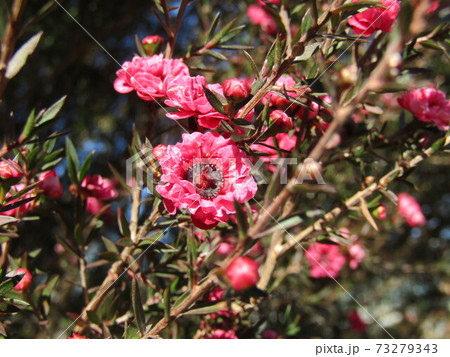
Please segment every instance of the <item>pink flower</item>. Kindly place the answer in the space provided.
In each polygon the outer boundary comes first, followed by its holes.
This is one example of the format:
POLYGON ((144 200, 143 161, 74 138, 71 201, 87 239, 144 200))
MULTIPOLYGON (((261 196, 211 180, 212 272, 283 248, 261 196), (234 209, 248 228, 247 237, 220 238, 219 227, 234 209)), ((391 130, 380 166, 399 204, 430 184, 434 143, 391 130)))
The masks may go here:
POLYGON ((17 271, 18 274, 24 274, 21 280, 15 285, 13 289, 17 291, 22 291, 26 290, 29 285, 31 284, 32 280, 32 276, 28 269, 24 268, 18 268, 17 271))
POLYGON ((15 179, 16 180, 20 179, 23 175, 23 174, 22 170, 17 162, 9 159, 4 160, 0 161, 0 179, 5 180, 15 179))
POLYGON ((238 339, 238 338, 233 330, 227 330, 227 331, 220 329, 216 329, 213 333, 214 334, 205 336, 205 339, 238 339))
POLYGON ((287 115, 283 110, 277 109, 273 110, 270 114, 270 122, 272 122, 279 127, 284 130, 289 130, 294 128, 292 127, 294 127, 292 118, 287 115))
POLYGON ((168 84, 178 77, 189 74, 189 69, 184 63, 177 59, 165 59, 162 54, 144 58, 135 55, 131 62, 127 61, 123 64, 122 68, 116 72, 117 78, 114 83, 115 90, 120 93, 128 93, 135 90, 140 98, 147 101, 152 101, 158 98, 166 97, 167 88, 168 84))
POLYGON ((268 11, 262 7, 258 5, 250 5, 247 10, 247 15, 252 23, 260 26, 263 31, 271 35, 276 34, 277 30, 277 25, 275 21, 268 11))
POLYGON ((434 88, 422 88, 411 90, 398 99, 399 104, 404 108, 408 110, 416 117, 420 120, 427 123, 433 123, 441 130, 448 130, 450 122, 450 100, 447 100, 444 93, 434 88))
POLYGON ((257 283, 259 279, 259 275, 258 270, 259 266, 257 262, 250 258, 246 257, 238 257, 227 267, 226 272, 226 277, 230 280, 232 288, 237 291, 242 290, 249 288, 253 286, 257 283))
POLYGON ((94 175, 92 176, 86 176, 84 180, 82 181, 81 186, 83 190, 83 194, 86 198, 86 210, 92 214, 96 214, 102 209, 104 205, 103 201, 113 199, 118 197, 118 193, 113 182, 109 179, 103 177, 99 175, 94 175))
POLYGON ((43 191, 46 196, 53 198, 60 198, 63 193, 63 188, 59 179, 55 171, 51 170, 43 172, 39 175, 38 181, 42 181, 39 186, 43 191))
POLYGON ((88 339, 90 338, 79 335, 75 333, 74 334, 73 332, 71 337, 67 337, 66 339, 88 339))
MULTIPOLYGON (((259 157, 260 160, 268 163, 267 168, 270 172, 275 172, 277 167, 269 163, 274 159, 276 159, 280 157, 275 149, 259 144, 252 144, 250 147, 253 150, 267 154, 259 157)), ((297 137, 288 133, 280 133, 275 136, 279 148, 286 151, 292 151, 296 146, 297 141, 297 137)), ((273 137, 269 138, 261 143, 275 148, 275 145, 273 137)), ((287 156, 284 153, 280 156, 287 156)))
POLYGON ((327 244, 315 243, 308 248, 307 252, 306 257, 311 264, 310 274, 313 278, 328 277, 336 278, 341 270, 345 263, 345 256, 339 252, 339 246, 327 244))
POLYGON ((118 195, 118 193, 112 180, 105 178, 100 175, 95 175, 91 176, 86 176, 82 182, 81 186, 84 190, 85 194, 88 196, 97 198, 100 200, 107 200, 116 198, 118 195))
POLYGON ((399 214, 405 218, 408 225, 412 227, 422 226, 426 224, 426 219, 422 212, 420 205, 417 202, 414 197, 406 193, 399 193, 398 196, 398 210, 399 214))
POLYGON ((191 134, 183 134, 183 141, 174 145, 169 145, 165 151, 160 157, 159 162, 162 168, 161 184, 155 188, 163 198, 165 207, 170 214, 175 214, 177 209, 187 209, 191 214, 192 221, 198 228, 209 229, 214 227, 220 222, 226 222, 231 214, 235 213, 233 200, 243 203, 251 199, 256 193, 257 185, 250 173, 251 167, 244 152, 237 147, 231 139, 227 139, 215 132, 201 133, 195 132, 191 134))
POLYGON ((201 76, 192 77, 188 76, 181 76, 172 80, 167 89, 167 96, 169 99, 165 101, 166 106, 178 108, 177 112, 165 115, 171 119, 177 120, 192 117, 196 117, 200 126, 210 129, 216 129, 222 120, 228 120, 228 117, 216 111, 209 102, 206 96, 203 88, 206 87, 210 90, 220 95, 223 95, 222 89, 219 84, 207 85, 205 77, 201 76))
POLYGON ((242 99, 248 97, 251 91, 251 87, 248 81, 244 79, 233 78, 231 79, 225 80, 222 85, 224 94, 229 97, 242 99))
MULTIPOLYGON (((391 32, 392 25, 395 21, 400 10, 400 6, 397 0, 381 0, 381 4, 387 8, 385 9, 374 6, 349 18, 348 22, 350 26, 352 26, 353 30, 356 34, 365 36, 367 37, 373 34, 376 30, 380 30, 384 32, 391 32)), ((351 2, 357 2, 361 0, 354 0, 351 2)))
POLYGON ((348 248, 349 256, 349 265, 352 270, 353 270, 357 269, 360 263, 364 260, 365 256, 365 251, 364 247, 360 244, 358 243, 354 243, 348 248))
MULTIPOLYGON (((298 95, 295 89, 297 84, 293 77, 285 75, 279 78, 276 82, 273 89, 284 94, 286 94, 291 97, 297 97, 298 95)), ((286 97, 285 95, 281 95, 273 93, 267 93, 261 102, 265 105, 267 101, 270 97, 270 106, 277 106, 281 107, 285 106, 289 106, 291 103, 286 97)))
POLYGON ((358 313, 356 310, 353 310, 348 316, 349 321, 351 326, 351 329, 357 332, 365 332, 367 328, 367 327, 366 323, 363 322, 358 313))

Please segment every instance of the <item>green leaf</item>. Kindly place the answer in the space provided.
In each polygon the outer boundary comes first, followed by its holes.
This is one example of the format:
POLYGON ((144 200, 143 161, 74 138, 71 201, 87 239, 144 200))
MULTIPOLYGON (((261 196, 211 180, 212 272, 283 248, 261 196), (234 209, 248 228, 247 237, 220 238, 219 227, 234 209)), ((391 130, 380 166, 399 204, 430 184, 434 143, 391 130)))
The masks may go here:
POLYGON ((19 274, 7 279, 1 283, 0 284, 0 297, 6 296, 4 295, 15 287, 20 281, 25 274, 24 273, 20 273, 22 274, 19 274))
POLYGON ((83 163, 78 174, 78 178, 79 182, 82 182, 85 177, 86 177, 87 173, 90 168, 92 161, 92 157, 93 159, 94 152, 91 152, 86 158, 83 163))
POLYGON ((29 197, 31 198, 27 198, 4 206, 0 208, 0 212, 3 212, 11 210, 19 207, 23 205, 36 199, 38 197, 29 197))
POLYGON ((205 94, 209 102, 214 109, 220 113, 224 115, 226 115, 223 105, 220 99, 219 100, 219 95, 210 90, 207 87, 203 87, 205 94))
POLYGON ((71 140, 67 136, 66 141, 66 152, 68 169, 68 173, 72 183, 78 186, 79 184, 77 172, 79 167, 79 162, 77 153, 73 144, 71 140))
POLYGON ((43 33, 42 31, 32 37, 25 43, 21 46, 13 56, 8 63, 5 75, 6 78, 11 79, 20 71, 25 64, 28 58, 35 50, 43 33))
POLYGON ((112 164, 108 162, 108 165, 111 171, 114 176, 118 181, 124 190, 126 190, 130 195, 131 193, 131 192, 130 188, 125 181, 121 174, 114 168, 112 164))
POLYGON ((118 254, 119 254, 119 251, 115 243, 110 240, 107 238, 103 236, 102 235, 102 239, 105 246, 108 251, 114 252, 118 254))
POLYGON ((278 37, 277 38, 272 45, 264 61, 262 71, 261 71, 263 77, 267 75, 272 69, 274 65, 275 61, 275 49, 279 40, 278 37))
POLYGON ((133 279, 132 284, 132 302, 134 314, 136 319, 139 330, 142 335, 145 334, 145 328, 146 326, 145 321, 145 317, 143 308, 141 300, 139 288, 136 279, 133 279))
POLYGON ((215 302, 206 304, 202 304, 202 306, 190 310, 182 314, 183 315, 200 315, 209 314, 225 310, 228 310, 228 304, 225 300, 220 302, 215 302))
POLYGON ((269 229, 257 235, 257 237, 260 237, 268 235, 275 232, 279 230, 287 230, 302 223, 303 219, 299 216, 292 216, 281 221, 276 225, 275 225, 269 229))
POLYGON ((204 54, 209 55, 215 58, 223 61, 227 61, 227 57, 226 57, 222 54, 218 52, 211 50, 207 50, 203 51, 204 54))
POLYGON ((31 134, 34 127, 35 119, 35 109, 33 109, 30 114, 27 120, 23 130, 20 137, 22 141, 28 138, 31 134))
POLYGON ((208 43, 214 45, 222 41, 224 36, 229 33, 229 31, 237 19, 234 19, 231 21, 222 28, 208 43))
POLYGON ((245 56, 249 62, 256 78, 259 80, 260 78, 258 68, 254 60, 251 56, 247 51, 243 50, 243 52, 245 56))
POLYGON ((17 218, 8 216, 0 215, 0 226, 6 225, 7 224, 14 223, 20 221, 17 218))
POLYGON ((63 96, 49 108, 46 110, 42 116, 42 118, 38 121, 38 125, 40 126, 49 121, 55 118, 56 116, 60 111, 66 100, 67 96, 63 96))
POLYGON ((87 316, 89 321, 99 326, 102 326, 102 322, 98 315, 93 311, 86 311, 87 316))
POLYGON ((296 62, 305 61, 311 58, 311 57, 315 51, 321 44, 322 43, 314 43, 306 46, 302 54, 302 55, 295 57, 294 62, 295 63, 296 62))
POLYGON ((220 16, 220 12, 218 12, 215 17, 212 23, 208 32, 207 39, 208 43, 212 38, 214 33, 217 27, 220 16))
POLYGON ((144 58, 147 57, 146 51, 145 50, 140 39, 139 38, 137 34, 136 33, 134 38, 135 40, 136 47, 140 56, 144 58))
POLYGON ((301 24, 301 32, 300 32, 302 35, 306 33, 311 27, 313 23, 313 22, 310 9, 308 9, 304 16, 303 16, 301 24))
POLYGON ((242 30, 242 29, 246 27, 246 25, 242 25, 232 29, 221 39, 220 43, 225 43, 229 41, 240 34, 242 30))
POLYGON ((106 261, 114 262, 120 260, 120 257, 116 252, 112 251, 106 251, 98 254, 99 259, 108 260, 106 261))
POLYGON ((122 209, 119 206, 119 209, 117 211, 117 216, 120 233, 121 233, 123 237, 130 237, 129 223, 128 222, 122 209))

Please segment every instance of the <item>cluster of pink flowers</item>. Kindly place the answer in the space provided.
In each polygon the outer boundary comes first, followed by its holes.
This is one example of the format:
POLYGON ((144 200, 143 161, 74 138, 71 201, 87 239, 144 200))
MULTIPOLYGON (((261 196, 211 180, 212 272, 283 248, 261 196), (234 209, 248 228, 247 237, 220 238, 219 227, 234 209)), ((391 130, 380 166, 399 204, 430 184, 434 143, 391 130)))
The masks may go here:
POLYGON ((408 110, 418 119, 427 123, 433 123, 441 130, 448 130, 450 123, 450 100, 446 99, 445 93, 434 88, 428 88, 413 89, 406 93, 400 98, 398 100, 399 104, 404 108, 408 110))
POLYGON ((426 224, 426 219, 422 212, 421 208, 415 198, 410 195, 406 193, 399 193, 398 196, 398 210, 399 214, 405 218, 408 225, 412 227, 422 226, 426 224))
MULTIPOLYGON (((23 173, 18 163, 12 160, 7 160, 0 162, 0 179, 3 180, 6 185, 7 191, 4 198, 10 198, 26 188, 25 183, 18 181, 23 177, 23 173), (13 185, 10 183, 16 183, 13 185)), ((38 188, 45 196, 56 199, 60 198, 63 193, 63 187, 55 171, 51 170, 40 173, 37 180, 40 182, 38 188)), ((32 200, 12 209, 0 213, 0 215, 4 215, 14 217, 22 217, 39 205, 39 202, 32 200)), ((34 188, 23 195, 8 202, 8 205, 16 203, 29 198, 37 198, 39 192, 34 188)))
POLYGON ((213 333, 206 336, 205 335, 205 339, 238 339, 238 337, 236 335, 234 330, 227 330, 217 329, 213 331, 213 333))
POLYGON ((309 247, 306 253, 306 257, 311 264, 310 273, 311 277, 315 278, 326 277, 336 278, 343 267, 345 263, 345 257, 340 251, 339 246, 329 244, 315 243, 309 247))
POLYGON ((170 83, 179 77, 189 75, 189 69, 184 63, 177 59, 165 59, 161 54, 143 58, 136 55, 131 61, 127 61, 122 65, 122 69, 118 70, 116 74, 117 78, 114 83, 114 87, 116 91, 123 94, 132 92, 134 90, 141 99, 148 101, 153 101, 167 96, 167 88, 170 83))
MULTIPOLYGON (((400 6, 397 0, 381 0, 381 5, 385 5, 386 9, 380 7, 374 6, 355 15, 349 18, 348 22, 350 26, 352 26, 354 32, 359 35, 368 36, 372 35, 376 30, 380 30, 384 32, 391 32, 392 26, 396 20, 400 10, 400 6)), ((351 2, 357 2, 362 0, 354 0, 351 2)))
POLYGON ((227 139, 215 132, 202 133, 196 132, 190 134, 183 134, 183 142, 167 146, 163 152, 159 152, 156 156, 162 168, 161 184, 155 188, 163 198, 165 206, 169 213, 174 214, 179 209, 189 210, 193 224, 202 229, 209 229, 214 227, 220 222, 226 222, 231 214, 235 214, 234 200, 243 203, 251 199, 257 191, 257 185, 250 173, 251 167, 244 152, 238 148, 231 139, 227 139))
MULTIPOLYGON (((311 265, 310 274, 313 278, 327 277, 336 278, 347 260, 345 256, 338 245, 330 244, 315 243, 307 249, 306 257, 309 261, 311 265)), ((348 246, 347 256, 350 269, 354 270, 358 268, 360 264, 364 259, 366 255, 365 249, 359 241, 359 239, 356 235, 352 235, 346 227, 339 230, 339 234, 343 237, 351 241, 352 244, 348 246)), ((331 240, 336 241, 332 237, 331 240)))
POLYGON ((118 197, 118 193, 112 180, 103 177, 99 175, 95 175, 91 176, 86 176, 81 185, 83 191, 82 193, 86 200, 86 210, 93 214, 97 214, 104 206, 104 202, 118 197))

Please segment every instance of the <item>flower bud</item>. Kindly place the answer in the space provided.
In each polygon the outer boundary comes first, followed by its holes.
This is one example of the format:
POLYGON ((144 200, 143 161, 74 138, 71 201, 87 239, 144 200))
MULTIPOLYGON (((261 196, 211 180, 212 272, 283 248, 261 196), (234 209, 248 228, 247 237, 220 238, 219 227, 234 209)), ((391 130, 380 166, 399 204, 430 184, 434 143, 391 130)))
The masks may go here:
POLYGON ((339 72, 338 77, 338 81, 339 85, 346 88, 353 85, 357 82, 358 78, 358 71, 357 66, 353 65, 349 65, 342 68, 339 72))
POLYGON ((244 98, 248 97, 251 91, 251 87, 249 83, 245 80, 243 79, 232 78, 232 79, 225 80, 223 83, 223 91, 225 95, 226 96, 231 98, 244 99, 244 98))
POLYGON ((229 265, 226 271, 226 277, 230 280, 232 288, 237 291, 242 290, 249 288, 253 286, 257 283, 259 279, 259 275, 258 270, 259 266, 257 262, 250 258, 246 257, 238 257, 229 265))
POLYGON ((30 272, 25 268, 18 268, 17 271, 18 275, 19 274, 25 273, 22 278, 19 282, 14 288, 14 290, 18 291, 22 291, 26 290, 29 285, 30 285, 32 280, 32 276, 30 272))
POLYGON ((292 118, 287 115, 283 110, 276 109, 271 112, 269 117, 270 119, 269 123, 273 123, 279 127, 284 130, 289 130, 294 128, 292 127, 294 127, 292 118))
POLYGON ((422 212, 421 208, 419 204, 415 199, 415 198, 405 193, 399 193, 398 196, 398 210, 399 214, 405 218, 408 225, 412 227, 424 226, 426 222, 426 219, 422 212))
POLYGON ((20 179, 23 175, 23 173, 18 163, 15 161, 8 159, 6 160, 0 161, 0 179, 5 180, 16 180, 20 179))
POLYGON ((59 179, 55 171, 50 170, 41 173, 38 178, 41 182, 38 188, 42 189, 44 194, 49 197, 54 198, 60 198, 63 193, 63 188, 59 179))
POLYGON ((152 35, 144 38, 141 42, 147 55, 147 56, 151 56, 155 54, 159 50, 160 46, 164 43, 164 39, 158 35, 152 35))
POLYGON ((385 220, 387 218, 387 214, 386 205, 383 201, 378 208, 376 210, 376 217, 381 220, 385 220))

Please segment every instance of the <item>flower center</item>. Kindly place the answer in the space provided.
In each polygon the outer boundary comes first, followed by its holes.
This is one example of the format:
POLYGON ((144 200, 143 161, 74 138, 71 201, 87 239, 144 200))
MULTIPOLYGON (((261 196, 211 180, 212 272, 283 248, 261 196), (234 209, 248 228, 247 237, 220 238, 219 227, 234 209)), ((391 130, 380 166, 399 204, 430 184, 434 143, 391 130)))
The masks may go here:
POLYGON ((197 163, 190 166, 186 172, 185 179, 193 183, 197 190, 200 196, 207 199, 212 199, 216 197, 219 193, 223 186, 223 174, 215 165, 206 163, 197 163))

